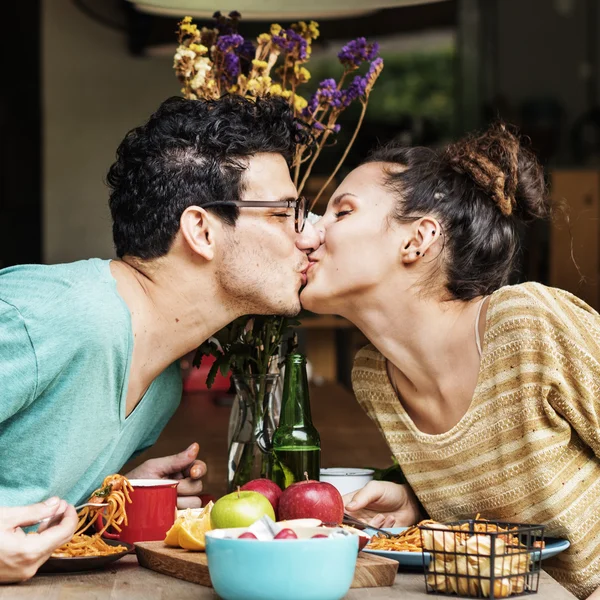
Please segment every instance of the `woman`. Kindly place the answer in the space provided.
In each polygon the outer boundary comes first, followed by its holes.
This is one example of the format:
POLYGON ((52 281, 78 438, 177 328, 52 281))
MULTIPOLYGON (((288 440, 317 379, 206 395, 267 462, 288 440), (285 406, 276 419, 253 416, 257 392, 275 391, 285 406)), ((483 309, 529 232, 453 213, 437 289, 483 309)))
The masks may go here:
POLYGON ((349 174, 335 192, 320 223, 323 244, 309 257, 308 284, 301 297, 304 307, 315 312, 340 314, 356 324, 372 343, 357 354, 352 383, 359 402, 380 429, 403 470, 409 486, 374 482, 348 500, 347 509, 380 525, 408 525, 422 519, 422 508, 432 518, 443 522, 482 514, 487 519, 547 524, 547 535, 570 538, 571 548, 543 566, 581 599, 600 586, 600 316, 582 301, 566 292, 533 283, 508 286, 518 252, 519 224, 549 215, 550 211, 542 170, 532 154, 502 125, 495 125, 481 136, 467 138, 438 153, 424 148, 387 147, 375 152, 367 162, 349 174))

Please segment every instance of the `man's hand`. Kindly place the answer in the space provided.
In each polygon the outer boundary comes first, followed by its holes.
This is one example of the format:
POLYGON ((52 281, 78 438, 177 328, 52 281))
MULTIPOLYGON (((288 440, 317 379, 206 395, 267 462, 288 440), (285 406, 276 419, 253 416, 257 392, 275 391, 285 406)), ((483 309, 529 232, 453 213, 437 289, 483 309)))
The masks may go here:
POLYGON ((206 463, 197 459, 199 448, 198 443, 194 443, 180 454, 152 459, 146 461, 125 475, 129 479, 175 479, 180 481, 177 487, 178 495, 178 509, 193 508, 198 508, 202 506, 202 502, 199 496, 202 490, 202 483, 200 479, 207 473, 206 463))
POLYGON ((413 525, 423 518, 420 512, 418 501, 410 486, 381 481, 371 481, 363 488, 355 492, 347 494, 343 497, 346 511, 356 518, 380 528, 385 527, 408 526, 413 525))
POLYGON ((0 507, 0 583, 13 583, 23 581, 33 577, 37 570, 49 557, 56 548, 71 540, 78 523, 78 518, 73 506, 69 505, 63 500, 53 497, 42 503, 21 507, 0 507), (37 533, 26 534, 20 527, 34 524, 43 519, 54 517, 58 522, 46 528, 40 527, 37 533))

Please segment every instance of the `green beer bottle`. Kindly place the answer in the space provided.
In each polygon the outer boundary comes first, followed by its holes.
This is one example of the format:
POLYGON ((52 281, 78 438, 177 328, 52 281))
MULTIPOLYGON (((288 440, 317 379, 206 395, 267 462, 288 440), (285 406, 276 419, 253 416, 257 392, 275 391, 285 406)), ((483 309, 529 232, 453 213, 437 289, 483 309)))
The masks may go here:
POLYGON ((319 480, 320 466, 320 436, 312 422, 311 415, 308 382, 305 356, 299 353, 291 353, 287 357, 279 425, 273 436, 273 466, 272 479, 283 489, 296 482, 305 479, 305 471, 311 480, 319 480))

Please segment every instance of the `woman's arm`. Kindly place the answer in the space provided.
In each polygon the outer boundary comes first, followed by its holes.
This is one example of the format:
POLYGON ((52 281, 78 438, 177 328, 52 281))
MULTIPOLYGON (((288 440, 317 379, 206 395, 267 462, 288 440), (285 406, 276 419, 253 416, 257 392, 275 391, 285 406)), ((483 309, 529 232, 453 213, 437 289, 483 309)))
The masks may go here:
POLYGON ((424 512, 417 498, 409 485, 380 481, 371 481, 364 488, 344 496, 345 509, 355 517, 377 527, 410 526, 425 518, 424 512))

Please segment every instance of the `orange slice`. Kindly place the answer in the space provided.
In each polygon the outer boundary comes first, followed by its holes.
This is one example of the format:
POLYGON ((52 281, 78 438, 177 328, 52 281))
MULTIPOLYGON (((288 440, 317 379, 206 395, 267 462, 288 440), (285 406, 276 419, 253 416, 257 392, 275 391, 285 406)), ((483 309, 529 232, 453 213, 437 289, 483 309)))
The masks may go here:
POLYGON ((179 547, 179 533, 184 517, 178 517, 171 528, 170 528, 165 537, 164 542, 167 546, 179 547))
POLYGON ((178 535, 178 542, 181 547, 188 550, 205 551, 205 533, 211 529, 210 520, 210 514, 207 513, 200 518, 188 519, 183 519, 180 525, 178 535))

